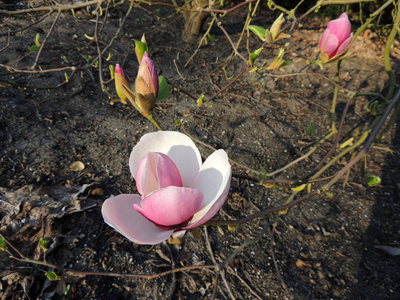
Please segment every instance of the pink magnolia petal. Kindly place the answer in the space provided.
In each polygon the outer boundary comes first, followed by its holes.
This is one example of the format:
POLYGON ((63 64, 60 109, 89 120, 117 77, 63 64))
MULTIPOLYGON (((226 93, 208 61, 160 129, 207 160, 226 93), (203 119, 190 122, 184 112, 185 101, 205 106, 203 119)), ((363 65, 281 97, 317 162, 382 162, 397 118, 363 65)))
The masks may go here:
POLYGON ((149 70, 152 77, 152 82, 155 88, 156 94, 157 95, 158 95, 159 85, 158 77, 154 62, 150 59, 150 58, 146 51, 143 56, 142 61, 141 63, 146 62, 148 65, 149 70))
POLYGON ((349 38, 342 43, 337 50, 336 54, 334 55, 338 55, 342 53, 348 48, 351 43, 353 35, 352 33, 349 38))
POLYGON ((182 180, 179 171, 173 161, 166 155, 162 153, 154 152, 148 152, 142 159, 139 164, 136 176, 136 183, 139 193, 144 197, 156 190, 169 186, 175 186, 182 187, 182 180))
POLYGON ((330 58, 335 54, 337 49, 339 45, 338 43, 338 39, 333 35, 330 34, 327 38, 323 47, 321 50, 322 51, 327 54, 328 54, 330 58))
POLYGON ((130 169, 132 174, 135 178, 140 161, 148 152, 158 152, 163 153, 169 156, 175 164, 181 175, 183 186, 190 186, 198 171, 201 165, 201 157, 199 151, 191 139, 185 135, 179 132, 169 131, 159 131, 157 132, 149 133, 143 136, 133 149, 129 161, 130 169))
POLYGON ((343 43, 350 36, 351 32, 351 24, 348 18, 346 13, 343 13, 339 18, 328 23, 327 27, 330 31, 330 35, 331 34, 337 37, 339 42, 339 45, 343 43))
POLYGON ((203 201, 204 196, 202 191, 190 188, 170 186, 153 192, 141 201, 140 205, 136 204, 133 206, 138 212, 150 220, 159 225, 166 226, 177 226, 189 220, 199 208, 203 201))
POLYGON ((319 46, 319 50, 320 49, 322 50, 326 41, 327 40, 329 35, 330 35, 330 33, 329 29, 326 29, 323 34, 320 40, 319 46))
POLYGON ((154 245, 166 240, 173 232, 173 230, 166 230, 165 228, 157 226, 144 217, 135 210, 133 206, 136 204, 140 203, 141 199, 140 195, 132 194, 124 194, 111 198, 107 199, 102 206, 102 214, 105 222, 134 243, 141 244, 149 244, 154 245))
POLYGON ((191 187, 200 190, 204 193, 204 199, 199 211, 192 218, 184 229, 190 228, 201 225, 213 217, 223 205, 227 197, 229 191, 231 180, 231 175, 232 173, 227 154, 224 150, 218 150, 211 154, 207 159, 202 166, 191 187))

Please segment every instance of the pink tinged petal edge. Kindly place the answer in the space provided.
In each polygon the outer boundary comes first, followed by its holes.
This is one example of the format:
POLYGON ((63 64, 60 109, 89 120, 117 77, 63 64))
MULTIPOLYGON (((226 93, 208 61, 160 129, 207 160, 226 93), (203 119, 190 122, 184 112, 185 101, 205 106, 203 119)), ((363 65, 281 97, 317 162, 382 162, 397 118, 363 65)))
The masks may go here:
POLYGON ((344 12, 339 18, 328 23, 327 27, 330 31, 330 35, 331 34, 337 37, 339 42, 339 45, 343 43, 346 39, 347 40, 351 33, 351 24, 346 14, 344 12))
POLYGON ((115 69, 115 73, 117 74, 121 74, 128 82, 129 84, 129 80, 125 74, 122 68, 119 64, 116 64, 115 69))
POLYGON ((349 38, 342 43, 339 47, 335 55, 338 55, 342 53, 348 48, 351 43, 353 35, 352 33, 349 38))
POLYGON ((137 170, 141 159, 149 152, 157 152, 165 154, 174 162, 181 175, 183 186, 189 187, 199 171, 201 164, 201 156, 199 151, 191 139, 182 133, 173 131, 159 131, 146 134, 139 141, 132 150, 129 161, 130 169, 133 176, 136 179, 137 170))
POLYGON ((135 203, 134 207, 138 212, 150 220, 159 225, 166 226, 177 226, 189 220, 199 209, 203 201, 204 196, 202 191, 194 189, 170 186, 165 188, 155 191, 141 201, 140 205, 135 203))
POLYGON ((337 38, 333 35, 329 35, 326 40, 322 50, 320 50, 329 55, 329 58, 331 58, 336 52, 339 45, 338 42, 337 38))
POLYGON ((173 161, 166 155, 162 153, 154 152, 148 152, 142 159, 139 164, 136 176, 136 184, 139 192, 143 197, 147 195, 156 190, 170 186, 175 186, 182 187, 182 180, 179 171, 173 161))
POLYGON ((112 227, 131 241, 140 244, 149 244, 154 245, 167 240, 174 230, 167 230, 154 224, 137 212, 134 208, 134 204, 140 203, 141 199, 140 195, 134 194, 123 194, 112 198, 107 199, 102 206, 102 213, 105 223, 112 227))
POLYGON ((192 228, 203 224, 213 217, 217 213, 224 203, 228 195, 231 181, 231 175, 232 173, 227 154, 224 150, 218 150, 209 156, 202 166, 191 187, 200 190, 204 193, 204 199, 199 211, 195 213, 193 217, 183 229, 192 228))

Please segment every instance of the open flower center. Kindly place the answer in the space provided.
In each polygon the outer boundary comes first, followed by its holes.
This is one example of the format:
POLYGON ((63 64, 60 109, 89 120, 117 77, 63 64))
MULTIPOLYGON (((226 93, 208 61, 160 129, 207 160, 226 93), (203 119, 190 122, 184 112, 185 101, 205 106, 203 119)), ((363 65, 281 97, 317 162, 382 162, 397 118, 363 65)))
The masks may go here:
POLYGON ((134 207, 137 211, 155 224, 161 226, 174 227, 186 222, 198 211, 202 203, 204 196, 203 192, 199 190, 182 186, 182 181, 180 173, 174 162, 166 154, 155 152, 148 152, 142 159, 139 164, 136 176, 138 190, 142 197, 140 204, 135 204, 134 207))

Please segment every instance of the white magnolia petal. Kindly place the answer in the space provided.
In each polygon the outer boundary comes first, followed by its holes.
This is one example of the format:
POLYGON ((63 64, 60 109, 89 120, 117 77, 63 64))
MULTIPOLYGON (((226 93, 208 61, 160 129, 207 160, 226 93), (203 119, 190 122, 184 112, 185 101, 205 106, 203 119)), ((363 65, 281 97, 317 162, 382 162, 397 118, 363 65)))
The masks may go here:
POLYGON ((174 230, 167 230, 164 228, 157 226, 135 210, 133 206, 135 204, 139 204, 141 200, 141 196, 136 194, 122 194, 115 197, 107 199, 102 206, 102 213, 105 223, 117 230, 120 233, 133 242, 140 244, 149 244, 154 245, 167 240, 174 230))
POLYGON ((173 232, 172 237, 173 238, 183 238, 183 237, 185 234, 187 230, 180 230, 173 232))
POLYGON ((149 152, 159 152, 168 155, 178 168, 182 178, 183 186, 189 187, 199 171, 201 164, 201 156, 199 151, 191 139, 187 136, 179 132, 169 131, 159 131, 144 135, 134 147, 130 156, 129 163, 131 172, 134 178, 136 174, 140 160, 149 152))
POLYGON ((202 166, 191 187, 202 191, 204 195, 203 202, 199 210, 188 223, 188 225, 184 228, 190 228, 201 225, 213 217, 223 205, 229 192, 231 180, 231 175, 232 173, 227 154, 224 150, 218 150, 211 154, 207 159, 202 166))

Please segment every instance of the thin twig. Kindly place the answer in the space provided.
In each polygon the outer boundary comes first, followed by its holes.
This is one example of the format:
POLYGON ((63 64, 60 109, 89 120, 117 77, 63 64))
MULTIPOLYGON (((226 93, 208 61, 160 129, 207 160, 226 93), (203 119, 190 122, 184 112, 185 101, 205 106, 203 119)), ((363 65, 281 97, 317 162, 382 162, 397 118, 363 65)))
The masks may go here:
POLYGON ((7 43, 1 50, 0 48, 0 52, 1 52, 7 48, 9 47, 10 43, 10 38, 11 32, 12 31, 8 30, 8 34, 7 43))
MULTIPOLYGON (((69 70, 75 71, 78 69, 75 66, 58 68, 53 69, 41 70, 35 71, 37 70, 26 70, 18 69, 2 64, 0 64, 0 67, 6 68, 8 70, 12 72, 18 73, 37 74, 43 73, 58 72, 69 70)), ((10 75, 8 74, 3 74, 6 75, 10 75)), ((2 74, 0 74, 0 75, 4 75, 2 74)))
POLYGON ((204 34, 200 41, 196 50, 195 51, 185 64, 184 67, 186 68, 187 66, 190 62, 195 56, 199 50, 204 41, 206 41, 206 37, 208 36, 210 31, 211 31, 213 23, 214 23, 215 19, 216 18, 212 18, 212 19, 209 24, 207 31, 204 34))
POLYGON ((78 1, 76 4, 70 5, 58 5, 46 6, 28 9, 19 10, 11 11, 4 10, 0 10, 0 15, 11 15, 26 14, 30 13, 46 11, 51 12, 57 11, 60 12, 69 10, 82 8, 95 4, 100 4, 106 0, 93 0, 91 1, 86 2, 82 2, 78 1))
MULTIPOLYGON (((13 30, 9 32, 10 35, 14 35, 16 33, 21 33, 26 30, 37 24, 41 22, 53 13, 51 12, 47 12, 49 13, 44 14, 43 18, 39 19, 39 20, 32 23, 28 25, 27 26, 17 30, 13 30)), ((1 36, 3 36, 4 35, 0 35, 1 36)))
MULTIPOLYGON (((207 226, 204 227, 204 228, 206 244, 207 250, 209 251, 211 258, 211 259, 214 264, 214 265, 218 265, 218 264, 215 259, 211 246, 208 235, 207 226)), ((219 272, 222 279, 228 292, 228 293, 232 299, 235 299, 227 281, 224 274, 222 269, 220 269, 219 272)))
POLYGON ((124 278, 147 279, 154 279, 181 272, 193 270, 198 269, 215 269, 218 267, 214 265, 205 265, 191 266, 183 267, 163 272, 156 274, 149 275, 145 274, 125 274, 109 272, 92 272, 80 271, 69 269, 63 268, 54 264, 44 262, 39 260, 31 259, 25 256, 17 249, 0 233, 0 237, 5 241, 7 245, 11 247, 19 256, 19 257, 14 256, 10 251, 11 258, 15 260, 33 264, 46 266, 57 270, 61 271, 63 276, 75 276, 77 277, 94 276, 119 277, 124 278))
POLYGON ((104 85, 104 83, 102 73, 102 53, 100 49, 99 43, 98 32, 99 17, 99 13, 96 9, 95 15, 96 13, 96 19, 94 37, 98 54, 98 62, 99 78, 102 90, 104 92, 108 95, 109 98, 112 98, 112 96, 107 90, 104 85))
POLYGON ((270 233, 271 237, 270 246, 271 255, 278 278, 281 282, 282 285, 285 290, 287 295, 292 299, 293 299, 293 297, 289 291, 280 273, 280 271, 275 257, 274 244, 275 243, 274 238, 275 226, 272 226, 272 229, 270 229, 270 233))
MULTIPOLYGON (((185 134, 191 138, 191 139, 200 144, 214 151, 218 150, 217 149, 195 138, 187 132, 183 126, 181 126, 181 127, 185 134)), ((259 175, 262 173, 246 166, 230 159, 229 158, 229 162, 239 167, 249 171, 255 174, 259 175)))
POLYGON ((53 22, 48 32, 39 49, 35 60, 34 63, 31 68, 33 70, 35 69, 40 57, 40 55, 44 47, 44 46, 52 32, 53 31, 56 24, 58 20, 60 15, 61 15, 61 11, 59 11, 56 16, 56 17, 53 22))
POLYGON ((244 5, 254 2, 259 0, 251 0, 245 1, 231 8, 226 10, 216 9, 203 9, 205 8, 199 9, 193 9, 187 8, 183 6, 182 7, 167 3, 161 2, 151 2, 143 0, 138 0, 138 1, 146 4, 151 6, 153 5, 168 6, 181 11, 192 12, 201 12, 199 13, 210 12, 219 13, 225 15, 235 10, 244 5))
POLYGON ((234 50, 236 54, 237 55, 247 64, 248 64, 248 60, 241 55, 232 41, 229 35, 224 28, 214 12, 211 12, 211 14, 215 19, 217 22, 218 27, 222 30, 229 42, 234 50))
MULTIPOLYGON (((385 123, 385 122, 389 115, 400 99, 400 89, 399 89, 381 117, 378 123, 370 134, 362 150, 338 172, 336 174, 330 181, 321 187, 294 200, 286 204, 282 205, 262 211, 244 218, 237 220, 222 221, 214 220, 208 221, 203 225, 226 225, 239 226, 255 219, 261 218, 267 215, 275 212, 288 210, 290 208, 297 205, 314 196, 326 191, 336 183, 341 178, 345 175, 348 170, 352 168, 355 164, 367 154, 373 143, 375 139, 385 123)), ((354 145, 357 147, 360 145, 354 145)))
POLYGON ((262 298, 247 284, 245 280, 240 277, 230 266, 227 266, 227 268, 231 273, 232 274, 236 276, 242 283, 250 292, 250 293, 254 295, 257 299, 262 300, 262 298))
POLYGON ((249 69, 249 67, 248 65, 238 74, 225 86, 218 91, 211 97, 209 99, 208 98, 206 102, 209 102, 213 100, 219 95, 226 90, 236 81, 249 69))

